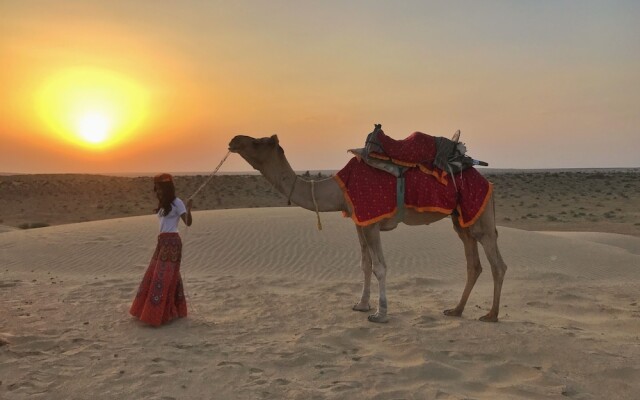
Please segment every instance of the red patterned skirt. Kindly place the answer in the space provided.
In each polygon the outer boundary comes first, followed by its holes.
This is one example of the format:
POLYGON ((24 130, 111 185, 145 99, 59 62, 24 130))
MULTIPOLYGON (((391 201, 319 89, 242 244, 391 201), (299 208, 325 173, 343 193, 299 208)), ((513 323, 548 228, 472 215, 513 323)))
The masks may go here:
POLYGON ((176 233, 161 233, 158 237, 158 244, 130 309, 130 314, 151 326, 159 326, 176 318, 187 316, 187 306, 180 271, 182 244, 180 236, 176 233))

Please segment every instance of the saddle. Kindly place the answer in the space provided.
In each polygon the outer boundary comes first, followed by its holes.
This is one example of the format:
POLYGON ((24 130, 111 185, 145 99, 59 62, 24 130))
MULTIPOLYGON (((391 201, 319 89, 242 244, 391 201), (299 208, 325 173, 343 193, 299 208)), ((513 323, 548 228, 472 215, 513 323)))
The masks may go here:
POLYGON ((436 137, 419 132, 415 132, 403 140, 396 140, 386 135, 383 131, 380 124, 374 124, 374 131, 368 134, 363 148, 348 150, 372 167, 383 170, 397 177, 401 177, 408 168, 418 167, 424 172, 435 177, 440 183, 447 185, 446 175, 458 173, 474 165, 489 166, 486 162, 475 160, 466 155, 466 146, 459 141, 460 135, 459 129, 451 139, 436 137))
POLYGON ((466 155, 466 146, 459 141, 460 131, 456 132, 451 140, 443 137, 436 137, 416 131, 403 140, 396 140, 386 135, 383 131, 380 124, 374 124, 374 131, 367 135, 364 148, 350 149, 349 151, 368 165, 391 174, 396 177, 396 203, 399 209, 398 218, 402 218, 405 201, 405 174, 408 169, 417 167, 424 173, 432 176, 441 184, 446 186, 450 180, 456 185, 454 179, 447 179, 447 175, 453 175, 461 172, 475 165, 488 166, 488 163, 475 160, 466 155))

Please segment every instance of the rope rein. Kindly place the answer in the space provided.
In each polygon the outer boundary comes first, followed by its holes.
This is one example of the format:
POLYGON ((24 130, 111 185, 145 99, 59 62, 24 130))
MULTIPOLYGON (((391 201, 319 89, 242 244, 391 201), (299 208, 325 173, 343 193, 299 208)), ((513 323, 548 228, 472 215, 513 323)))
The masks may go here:
MULTIPOLYGON (((215 169, 209 176, 207 180, 187 199, 192 200, 211 180, 231 153, 229 150, 215 169)), ((183 284, 183 288, 184 293, 185 297, 189 302, 192 313, 197 315, 198 311, 193 300, 187 290, 188 285, 185 285, 184 283, 187 279, 186 272, 182 267, 181 272, 183 284)), ((189 226, 187 224, 184 233, 183 247, 188 241, 187 239, 189 230, 189 226)), ((181 264, 182 264, 184 260, 184 252, 182 253, 181 264)))
POLYGON ((322 226, 318 209, 318 205, 316 200, 314 188, 315 186, 315 180, 311 180, 311 193, 314 205, 317 218, 317 226, 318 230, 322 230, 322 226))
POLYGON ((311 185, 311 194, 317 218, 317 226, 318 230, 322 230, 322 225, 319 213, 319 208, 316 200, 315 191, 315 180, 310 180, 308 181, 298 177, 298 175, 295 175, 294 181, 291 188, 289 192, 287 204, 291 206, 291 198, 293 194, 298 178, 304 182, 309 182, 311 185))
MULTIPOLYGON (((212 173, 209 176, 188 199, 189 200, 194 199, 197 195, 213 178, 223 164, 231 153, 229 150, 212 173)), ((317 218, 317 226, 318 230, 322 230, 322 225, 319 212, 319 208, 315 194, 315 180, 307 181, 311 183, 311 194, 317 218)), ((185 297, 189 302, 194 315, 199 313, 195 306, 195 303, 187 291, 187 285, 182 284, 185 297)), ((297 182, 300 178, 296 175, 288 196, 288 205, 291 205, 291 199, 297 182)), ((186 226, 184 234, 184 243, 188 242, 187 238, 189 230, 189 226, 186 226)), ((182 278, 184 283, 187 279, 185 270, 181 268, 182 278)), ((181 262, 184 261, 184 253, 183 251, 181 262)))
POLYGON ((293 183, 288 196, 288 200, 287 204, 290 205, 291 205, 291 198, 297 182, 298 178, 298 176, 296 175, 293 183))
POLYGON ((206 181, 188 198, 188 200, 192 200, 211 180, 216 173, 217 173, 219 169, 226 160, 229 155, 230 155, 231 151, 228 151, 226 154, 212 173, 211 173, 206 181))

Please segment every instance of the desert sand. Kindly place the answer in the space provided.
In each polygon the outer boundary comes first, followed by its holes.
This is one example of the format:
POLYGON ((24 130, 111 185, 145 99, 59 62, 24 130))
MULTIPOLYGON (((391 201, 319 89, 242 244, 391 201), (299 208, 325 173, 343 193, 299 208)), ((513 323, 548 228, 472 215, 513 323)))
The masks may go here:
MULTIPOLYGON (((193 227, 181 229, 184 243, 183 277, 191 315, 159 328, 146 327, 126 313, 155 246, 157 220, 147 212, 153 205, 148 179, 72 175, 0 177, 0 314, 0 399, 586 399, 636 399, 640 390, 640 210, 638 172, 579 172, 495 174, 500 252, 508 265, 499 323, 478 322, 491 305, 492 279, 486 258, 482 255, 484 270, 461 318, 445 317, 441 311, 458 303, 466 275, 463 247, 447 219, 427 227, 402 227, 382 235, 388 271, 389 324, 369 324, 366 314, 350 310, 360 295, 362 276, 359 266, 359 248, 353 223, 338 213, 322 213, 323 231, 317 231, 314 213, 294 207, 280 207, 287 201, 258 176, 217 177, 196 201, 193 227), (21 227, 51 225, 36 229, 17 229, 21 227)), ((205 177, 178 178, 178 190, 190 194, 205 177)), ((377 294, 374 280, 372 301, 377 294)))

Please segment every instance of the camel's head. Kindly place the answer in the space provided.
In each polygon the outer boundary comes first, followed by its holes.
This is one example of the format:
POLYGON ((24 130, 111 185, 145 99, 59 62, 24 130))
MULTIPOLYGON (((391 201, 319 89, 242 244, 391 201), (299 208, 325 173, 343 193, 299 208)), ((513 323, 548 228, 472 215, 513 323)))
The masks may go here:
POLYGON ((239 154, 243 158, 255 169, 261 170, 267 161, 284 155, 284 150, 280 147, 278 139, 276 135, 266 138, 260 138, 258 139, 247 136, 237 135, 229 142, 229 151, 239 154))

